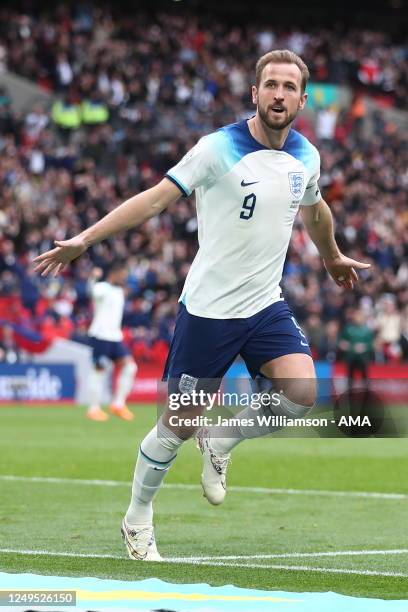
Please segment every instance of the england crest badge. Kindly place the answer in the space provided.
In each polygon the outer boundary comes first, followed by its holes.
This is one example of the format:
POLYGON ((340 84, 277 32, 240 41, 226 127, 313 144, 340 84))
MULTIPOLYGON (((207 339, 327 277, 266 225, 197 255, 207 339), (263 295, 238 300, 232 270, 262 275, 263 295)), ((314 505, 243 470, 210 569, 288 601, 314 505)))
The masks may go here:
POLYGON ((179 389, 181 393, 190 393, 196 389, 196 386, 198 382, 198 378, 196 378, 187 374, 182 374, 180 379, 179 382, 179 389))
POLYGON ((304 185, 304 172, 289 172, 288 174, 289 180, 289 184, 291 193, 294 197, 298 199, 302 196, 304 185))

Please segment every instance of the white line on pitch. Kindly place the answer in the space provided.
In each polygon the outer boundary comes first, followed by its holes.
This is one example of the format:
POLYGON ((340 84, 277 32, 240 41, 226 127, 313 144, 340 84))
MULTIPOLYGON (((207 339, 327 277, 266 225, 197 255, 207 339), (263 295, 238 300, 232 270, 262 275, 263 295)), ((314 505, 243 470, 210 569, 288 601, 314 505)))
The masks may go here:
POLYGON ((250 555, 220 555, 193 557, 173 557, 172 561, 177 562, 175 561, 185 562, 189 560, 194 561, 218 560, 222 561, 235 560, 258 559, 298 558, 325 557, 352 556, 372 556, 391 555, 408 554, 408 549, 392 549, 388 550, 358 550, 338 551, 293 553, 262 554, 250 555))
POLYGON ((391 577, 408 578, 408 573, 394 572, 385 572, 370 570, 358 570, 342 568, 325 568, 306 566, 278 565, 274 564, 240 563, 214 562, 194 562, 198 565, 223 566, 233 568, 266 569, 270 569, 292 571, 301 571, 327 573, 346 574, 351 574, 363 576, 376 576, 391 577))
MULTIPOLYGON (((249 486, 229 486, 227 491, 241 493, 270 494, 293 495, 318 496, 336 497, 367 498, 391 500, 404 500, 408 499, 408 494, 400 493, 392 493, 349 491, 337 491, 305 489, 250 487, 249 486)), ((84 479, 32 476, 0 475, 0 480, 5 481, 35 482, 40 483, 94 486, 119 487, 131 487, 131 482, 122 481, 91 479, 84 479)), ((191 484, 172 483, 163 485, 164 489, 201 490, 201 485, 191 484)))
MULTIPOLYGON (((408 573, 392 572, 386 572, 367 570, 357 570, 342 568, 324 568, 305 566, 299 566, 251 563, 236 563, 224 561, 216 561, 217 557, 213 557, 214 561, 209 560, 212 558, 195 558, 189 557, 185 558, 172 557, 163 559, 162 563, 184 563, 194 565, 199 565, 217 567, 221 567, 259 569, 271 569, 291 571, 302 571, 326 573, 351 574, 360 575, 374 576, 397 577, 408 578, 408 573)), ((80 558, 93 558, 110 559, 127 560, 124 556, 103 554, 81 553, 58 552, 42 550, 23 550, 3 548, 0 553, 6 553, 36 556, 46 556, 80 558)))
MULTIPOLYGON (((179 563, 196 563, 210 561, 218 561, 222 562, 227 561, 261 559, 288 558, 333 557, 338 556, 394 555, 403 554, 408 554, 408 549, 392 549, 388 550, 376 550, 340 551, 293 553, 262 554, 250 555, 226 555, 169 557, 165 559, 166 562, 179 563)), ((95 553, 83 553, 57 552, 42 550, 23 550, 7 548, 0 548, 0 552, 7 553, 11 553, 58 556, 75 556, 87 558, 102 558, 123 559, 124 555, 116 555, 95 553)))
POLYGON ((123 555, 102 554, 98 553, 81 553, 59 552, 43 550, 23 550, 8 548, 0 548, 0 553, 13 554, 17 554, 35 556, 44 556, 67 557, 90 558, 113 559, 123 560, 128 558, 123 555))

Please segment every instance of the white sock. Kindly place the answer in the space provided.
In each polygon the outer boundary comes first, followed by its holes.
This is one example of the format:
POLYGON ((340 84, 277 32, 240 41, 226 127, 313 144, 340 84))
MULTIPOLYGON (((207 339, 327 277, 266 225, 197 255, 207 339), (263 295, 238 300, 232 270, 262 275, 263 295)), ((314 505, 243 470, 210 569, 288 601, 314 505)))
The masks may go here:
MULTIPOLYGON (((259 426, 255 423, 252 427, 241 425, 210 427, 209 434, 211 440, 210 444, 212 449, 219 454, 228 454, 240 443, 246 439, 257 438, 272 432, 280 428, 269 428, 269 430, 259 426)), ((272 381, 261 375, 255 378, 251 383, 253 393, 263 394, 265 393, 270 394, 272 390, 272 381)), ((262 410, 255 411, 249 406, 240 411, 235 417, 241 420, 246 419, 254 419, 262 410)))
POLYGON ((94 367, 91 372, 89 380, 89 391, 88 389, 89 397, 89 410, 94 410, 100 407, 101 399, 102 395, 105 372, 104 370, 97 369, 94 367))
POLYGON ((228 427, 216 426, 208 428, 211 448, 218 454, 226 454, 230 453, 232 449, 244 440, 258 438, 275 432, 283 428, 283 425, 262 425, 257 421, 256 417, 261 415, 272 416, 286 415, 294 418, 303 417, 312 407, 299 405, 293 402, 280 393, 280 404, 271 408, 261 409, 254 411, 251 407, 247 407, 237 414, 236 418, 246 421, 250 419, 256 419, 253 425, 242 424, 228 427), (282 404, 284 408, 282 411, 282 404))
POLYGON ((116 390, 111 403, 115 406, 122 407, 126 404, 126 400, 133 386, 134 380, 135 375, 137 371, 137 367, 135 362, 128 360, 122 367, 119 374, 116 386, 116 390))
MULTIPOLYGON (((217 427, 215 426, 209 428, 209 435, 211 439, 210 446, 217 454, 229 454, 235 446, 236 446, 245 439, 241 432, 240 428, 235 425, 227 428, 221 426, 217 427), (228 432, 228 437, 223 437, 227 434, 228 432)), ((237 416, 240 416, 240 412, 237 416)))
POLYGON ((184 441, 178 437, 159 420, 156 426, 149 432, 140 445, 139 453, 134 473, 131 502, 126 513, 126 520, 129 525, 151 524, 153 515, 152 500, 159 489, 164 478, 176 457, 177 451, 184 441))

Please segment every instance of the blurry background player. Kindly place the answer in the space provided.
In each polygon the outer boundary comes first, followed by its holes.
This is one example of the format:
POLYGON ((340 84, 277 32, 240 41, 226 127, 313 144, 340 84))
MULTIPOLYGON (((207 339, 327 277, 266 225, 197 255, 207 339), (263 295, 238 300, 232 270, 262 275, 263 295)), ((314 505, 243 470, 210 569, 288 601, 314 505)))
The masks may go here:
POLYGON ((368 383, 368 367, 374 353, 374 332, 366 325, 364 313, 358 309, 352 312, 352 320, 346 325, 341 334, 339 348, 343 351, 345 361, 347 365, 347 372, 349 391, 352 387, 357 373, 360 373, 362 378, 367 385, 368 383))
POLYGON ((98 282, 104 272, 99 268, 93 269, 90 283, 94 314, 88 333, 93 353, 93 370, 90 376, 89 386, 90 404, 87 414, 88 418, 98 421, 104 421, 109 418, 108 414, 101 409, 101 403, 107 366, 109 361, 119 368, 116 384, 116 388, 109 408, 109 412, 125 420, 132 420, 135 416, 126 406, 126 400, 132 388, 137 367, 127 348, 123 343, 123 334, 121 326, 125 301, 125 293, 124 289, 127 273, 125 263, 117 262, 111 266, 105 281, 98 282))

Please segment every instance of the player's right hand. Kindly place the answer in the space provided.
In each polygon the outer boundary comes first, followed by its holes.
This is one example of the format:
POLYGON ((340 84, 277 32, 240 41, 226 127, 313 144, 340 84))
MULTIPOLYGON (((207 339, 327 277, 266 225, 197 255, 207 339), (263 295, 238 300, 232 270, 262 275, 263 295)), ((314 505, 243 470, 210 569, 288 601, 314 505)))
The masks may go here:
POLYGON ((60 241, 55 241, 56 247, 38 256, 33 260, 35 264, 35 271, 41 273, 41 276, 46 276, 52 272, 54 276, 57 276, 65 266, 85 252, 87 248, 83 239, 81 236, 76 236, 68 240, 60 241))

